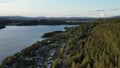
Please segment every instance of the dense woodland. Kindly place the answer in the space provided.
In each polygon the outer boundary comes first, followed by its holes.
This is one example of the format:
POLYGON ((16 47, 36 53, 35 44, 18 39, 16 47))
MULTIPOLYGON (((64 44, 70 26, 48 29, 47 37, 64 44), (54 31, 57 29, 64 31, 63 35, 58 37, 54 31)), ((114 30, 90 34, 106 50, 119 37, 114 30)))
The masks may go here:
POLYGON ((69 22, 58 20, 0 20, 0 25, 11 25, 20 26, 24 26, 37 25, 76 25, 85 23, 87 22, 69 22))
POLYGON ((27 25, 25 26, 30 25, 76 25, 84 23, 87 23, 85 22, 76 22, 72 23, 74 22, 68 22, 59 20, 55 21, 57 20, 39 20, 41 21, 35 20, 32 20, 28 21, 17 21, 15 25, 20 26, 22 26, 27 25))
MULTIPOLYGON (((67 46, 67 50, 66 61, 66 68, 120 68, 120 37, 120 19, 109 19, 107 20, 96 21, 96 22, 90 24, 84 25, 78 27, 72 28, 68 30, 67 31, 70 36, 69 37, 69 42, 67 46)), ((59 55, 57 61, 54 61, 53 64, 53 68, 62 68, 63 63, 62 63, 61 59, 62 61, 64 50, 62 54, 63 55, 59 55)))
MULTIPOLYGON (((114 19, 100 20, 92 23, 86 24, 81 25, 77 27, 67 28, 65 32, 62 34, 54 34, 56 35, 52 37, 49 39, 53 41, 51 42, 57 43, 58 41, 64 41, 66 44, 63 48, 61 43, 61 46, 62 49, 59 48, 61 47, 54 47, 52 48, 56 48, 60 51, 57 51, 57 52, 54 59, 53 58, 51 67, 54 68, 64 68, 62 67, 71 68, 120 68, 120 32, 120 19, 118 18, 116 19, 114 19), (67 52, 65 55, 65 51, 67 52), (65 62, 63 62, 64 60, 65 58, 65 62), (58 40, 57 41, 57 42, 54 41, 58 40)), ((13 56, 6 58, 2 63, 1 68, 4 68, 7 64, 7 66, 11 66, 11 65, 18 68, 22 65, 23 67, 21 68, 35 68, 35 63, 32 61, 26 61, 24 57, 29 56, 35 56, 35 51, 43 46, 42 44, 48 45, 49 44, 44 41, 40 41, 42 42, 38 42, 30 47, 27 48, 23 50, 19 53, 18 53, 13 56)), ((42 68, 46 68, 45 64, 42 68)), ((43 50, 46 52, 49 52, 47 51, 43 50)), ((49 45, 48 50, 50 47, 49 45)), ((44 52, 39 52, 42 53, 44 52)), ((64 42, 60 42, 62 43, 64 42)))

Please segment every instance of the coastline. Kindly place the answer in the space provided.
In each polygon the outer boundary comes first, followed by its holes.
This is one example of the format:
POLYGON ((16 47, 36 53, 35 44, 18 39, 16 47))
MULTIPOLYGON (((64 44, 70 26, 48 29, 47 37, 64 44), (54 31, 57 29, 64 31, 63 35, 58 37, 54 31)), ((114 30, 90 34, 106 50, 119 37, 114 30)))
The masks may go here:
POLYGON ((1 44, 0 42, 1 47, 0 52, 0 62, 2 62, 2 61, 5 57, 10 56, 16 53, 21 51, 23 49, 30 46, 37 41, 45 40, 41 37, 44 33, 56 31, 62 30, 60 31, 65 31, 64 27, 74 27, 77 25, 66 25, 50 26, 45 26, 41 25, 39 26, 6 26, 6 27, 5 29, 1 29, 0 33, 1 39, 0 37, 1 44), (23 30, 22 32, 20 31, 23 30), (6 39, 5 41, 3 40, 6 39), (13 43, 16 42, 18 43, 13 43), (24 42, 23 40, 24 38, 24 42))
MULTIPOLYGON (((3 66, 6 67, 12 67, 9 65, 14 63, 12 62, 19 61, 19 59, 21 59, 20 61, 26 62, 31 65, 32 64, 33 66, 36 65, 39 67, 40 65, 40 67, 45 65, 45 66, 49 67, 48 66, 50 67, 51 66, 50 63, 52 63, 53 58, 54 59, 56 59, 57 52, 58 54, 62 46, 60 45, 63 45, 64 41, 62 40, 65 40, 65 36, 63 37, 61 36, 60 35, 58 40, 58 35, 56 34, 63 35, 64 35, 64 32, 62 31, 55 31, 54 30, 53 35, 50 36, 46 38, 47 37, 44 37, 45 39, 46 40, 38 41, 30 46, 31 47, 28 47, 24 49, 19 52, 14 54, 14 55, 6 57, 2 62, 1 67, 3 66), (39 62, 44 62, 40 64, 36 64, 39 62), (23 58, 17 58, 21 56, 23 58), (38 58, 40 61, 37 61, 38 58), (47 50, 47 54, 46 52, 47 50)), ((49 32, 48 33, 49 35, 49 32)))

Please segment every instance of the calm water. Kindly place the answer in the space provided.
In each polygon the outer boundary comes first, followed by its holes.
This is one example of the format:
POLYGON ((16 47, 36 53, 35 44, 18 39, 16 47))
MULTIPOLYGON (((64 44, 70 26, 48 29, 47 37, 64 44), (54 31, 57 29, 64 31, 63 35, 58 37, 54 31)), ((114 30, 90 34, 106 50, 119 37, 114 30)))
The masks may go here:
POLYGON ((51 26, 45 26, 39 25, 41 26, 8 26, 4 29, 0 29, 0 62, 6 57, 20 51, 20 50, 24 49, 24 48, 29 46, 37 41, 43 40, 44 39, 40 37, 44 34, 44 33, 58 30, 64 30, 64 27, 72 27, 76 25, 67 25, 51 26))

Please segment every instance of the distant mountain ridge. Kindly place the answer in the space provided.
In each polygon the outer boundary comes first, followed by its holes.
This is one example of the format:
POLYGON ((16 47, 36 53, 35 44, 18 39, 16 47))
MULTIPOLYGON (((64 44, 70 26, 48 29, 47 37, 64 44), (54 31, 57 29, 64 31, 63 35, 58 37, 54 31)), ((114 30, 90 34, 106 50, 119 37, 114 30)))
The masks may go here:
POLYGON ((120 14, 119 16, 114 16, 111 18, 120 18, 120 14))
POLYGON ((71 25, 75 24, 73 25, 78 24, 76 25, 83 23, 89 23, 94 21, 107 19, 116 18, 120 18, 120 16, 108 17, 104 18, 100 18, 86 17, 31 17, 17 16, 0 16, 0 25, 22 25, 20 26, 25 25, 70 25, 71 23, 71 25))
MULTIPOLYGON (((86 17, 32 17, 18 16, 0 16, 0 20, 6 20, 4 19, 11 20, 93 20, 100 19, 100 18, 86 17)), ((120 14, 119 16, 107 17, 108 18, 120 18, 120 14)))
POLYGON ((4 19, 13 20, 35 20, 46 19, 45 17, 30 17, 18 16, 0 16, 0 19, 4 19))
POLYGON ((0 19, 4 19, 13 20, 42 20, 40 19, 45 20, 47 19, 48 20, 78 20, 85 19, 83 20, 92 19, 97 19, 99 18, 87 17, 32 17, 18 16, 0 16, 0 19))

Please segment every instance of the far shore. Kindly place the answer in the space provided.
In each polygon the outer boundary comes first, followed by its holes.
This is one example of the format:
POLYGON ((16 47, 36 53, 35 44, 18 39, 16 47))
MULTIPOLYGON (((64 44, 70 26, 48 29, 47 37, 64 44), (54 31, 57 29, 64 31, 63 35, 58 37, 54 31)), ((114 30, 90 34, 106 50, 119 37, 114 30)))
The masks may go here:
POLYGON ((2 25, 1 26, 0 24, 0 29, 2 29, 6 27, 2 25))

